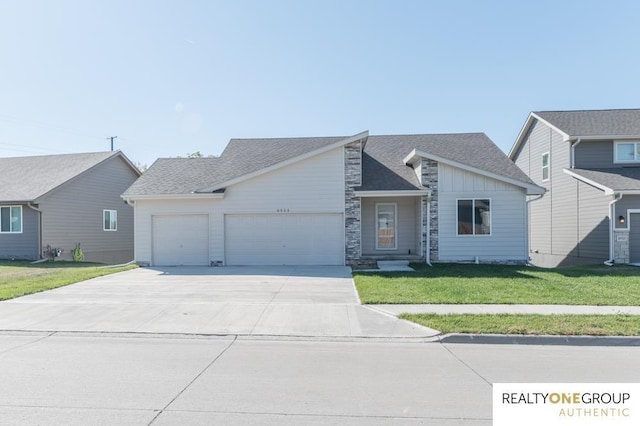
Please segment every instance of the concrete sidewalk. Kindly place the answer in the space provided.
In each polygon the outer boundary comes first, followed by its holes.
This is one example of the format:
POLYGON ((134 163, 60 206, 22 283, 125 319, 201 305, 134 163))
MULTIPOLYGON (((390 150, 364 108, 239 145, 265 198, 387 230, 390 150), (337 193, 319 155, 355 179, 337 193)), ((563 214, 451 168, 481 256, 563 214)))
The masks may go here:
POLYGON ((384 313, 396 316, 402 313, 423 313, 446 314, 540 314, 544 315, 561 314, 580 314, 613 315, 617 314, 640 315, 640 306, 598 306, 576 305, 531 305, 515 304, 511 305, 497 304, 377 304, 375 305, 365 305, 372 309, 384 313))

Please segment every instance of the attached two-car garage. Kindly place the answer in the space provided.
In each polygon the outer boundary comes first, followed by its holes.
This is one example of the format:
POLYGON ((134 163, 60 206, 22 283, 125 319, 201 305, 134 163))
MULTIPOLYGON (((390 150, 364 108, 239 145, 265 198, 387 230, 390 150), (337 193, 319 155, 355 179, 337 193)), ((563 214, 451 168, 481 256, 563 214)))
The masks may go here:
POLYGON ((248 214, 246 215, 225 215, 225 256, 227 265, 344 265, 343 220, 341 214, 248 214))
MULTIPOLYGON (((277 213, 275 214, 224 214, 224 235, 211 237, 224 239, 224 265, 344 265, 344 226, 342 214, 336 213, 277 213)), ((182 265, 210 265, 210 216, 202 214, 152 216, 152 242, 153 264, 157 266, 182 265)))

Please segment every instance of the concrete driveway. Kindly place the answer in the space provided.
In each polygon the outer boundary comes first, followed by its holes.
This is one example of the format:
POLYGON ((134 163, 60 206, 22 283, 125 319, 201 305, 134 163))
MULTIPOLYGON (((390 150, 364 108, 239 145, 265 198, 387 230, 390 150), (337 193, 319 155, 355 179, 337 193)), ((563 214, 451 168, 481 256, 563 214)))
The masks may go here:
POLYGON ((115 332, 128 333, 155 333, 274 336, 333 337, 422 338, 434 336, 436 332, 360 305, 349 268, 343 267, 173 267, 137 269, 91 280, 45 292, 0 302, 0 330, 11 331, 115 332))

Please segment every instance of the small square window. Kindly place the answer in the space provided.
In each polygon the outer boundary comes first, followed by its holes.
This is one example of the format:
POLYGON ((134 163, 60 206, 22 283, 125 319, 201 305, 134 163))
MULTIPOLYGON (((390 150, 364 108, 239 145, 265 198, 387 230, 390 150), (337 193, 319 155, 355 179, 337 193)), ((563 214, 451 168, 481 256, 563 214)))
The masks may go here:
POLYGON ((103 210, 103 231, 117 231, 117 210, 103 210))

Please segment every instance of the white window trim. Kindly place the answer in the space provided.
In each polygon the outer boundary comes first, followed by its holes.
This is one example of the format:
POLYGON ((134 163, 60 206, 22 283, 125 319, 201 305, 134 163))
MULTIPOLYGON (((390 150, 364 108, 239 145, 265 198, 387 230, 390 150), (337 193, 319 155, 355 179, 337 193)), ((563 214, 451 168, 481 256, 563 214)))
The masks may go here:
MULTIPOLYGON (((23 210, 21 205, 2 205, 0 207, 5 208, 19 208, 20 214, 20 225, 21 223, 20 231, 1 231, 1 224, 0 227, 0 233, 3 234, 22 234, 23 232, 24 227, 23 214, 23 210)), ((11 213, 10 216, 11 218, 11 213)))
POLYGON ((640 163, 640 157, 637 156, 638 145, 640 145, 640 141, 636 140, 618 140, 614 142, 613 157, 613 164, 629 164, 640 163), (634 154, 635 160, 617 160, 617 147, 621 144, 634 144, 634 154))
MULTIPOLYGON (((493 234, 493 203, 492 198, 484 197, 480 197, 476 198, 456 198, 456 220, 455 224, 456 230, 456 235, 459 237, 466 238, 491 237, 493 234), (459 234, 458 221, 459 223, 458 210, 458 201, 472 201, 472 220, 474 225, 475 223, 475 200, 488 200, 490 205, 489 225, 490 233, 488 234, 459 234)), ((474 233, 475 231, 475 226, 474 227, 474 233)))
POLYGON ((374 222, 375 229, 375 235, 376 241, 375 240, 376 250, 397 250, 398 246, 398 212, 397 203, 375 203, 375 224, 374 222), (394 206, 394 248, 387 247, 379 248, 379 231, 378 224, 379 206, 394 206))
POLYGON ((103 211, 102 223, 103 225, 103 231, 108 232, 113 232, 117 231, 118 219, 117 210, 105 209, 103 211), (109 229, 105 228, 105 216, 106 212, 110 212, 110 215, 115 212, 115 229, 109 229))
POLYGON ((551 173, 551 169, 550 167, 551 163, 550 156, 550 152, 546 152, 542 154, 541 159, 541 172, 542 182, 546 182, 550 180, 551 173), (544 159, 545 155, 547 156, 547 166, 545 167, 543 159, 544 159), (544 169, 546 168, 548 171, 546 180, 544 177, 544 169))

